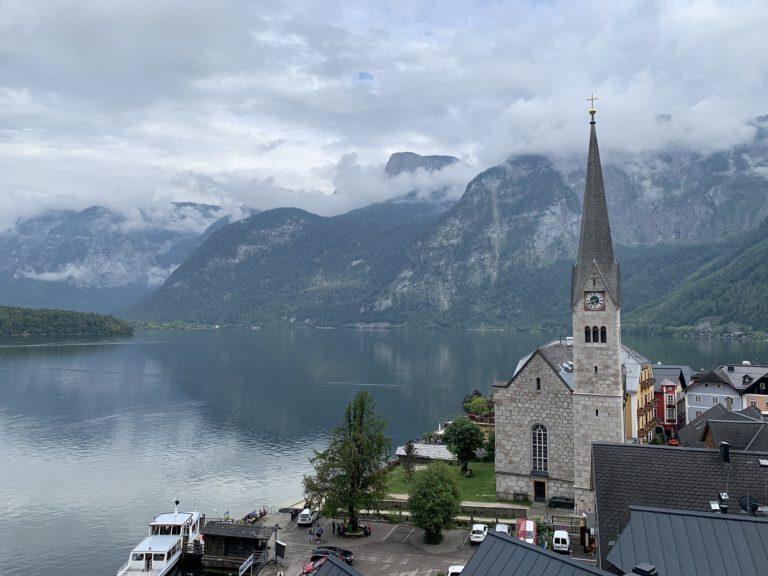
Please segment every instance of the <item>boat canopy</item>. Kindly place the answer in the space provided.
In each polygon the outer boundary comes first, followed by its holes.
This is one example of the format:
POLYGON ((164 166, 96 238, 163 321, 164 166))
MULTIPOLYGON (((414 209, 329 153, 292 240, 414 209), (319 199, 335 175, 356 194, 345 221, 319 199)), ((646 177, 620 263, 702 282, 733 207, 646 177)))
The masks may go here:
POLYGON ((180 540, 180 536, 160 535, 151 535, 153 536, 148 536, 137 545, 133 550, 133 552, 150 552, 164 553, 172 549, 180 540))

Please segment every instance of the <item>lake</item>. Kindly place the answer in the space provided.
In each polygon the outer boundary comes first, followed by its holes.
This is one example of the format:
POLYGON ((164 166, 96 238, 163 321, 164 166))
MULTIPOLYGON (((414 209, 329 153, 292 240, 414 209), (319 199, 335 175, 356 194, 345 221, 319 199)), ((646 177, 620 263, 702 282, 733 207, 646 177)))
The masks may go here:
MULTIPOLYGON (((374 394, 378 414, 386 420, 394 448, 460 413, 462 398, 476 388, 488 394, 492 381, 510 378, 520 356, 548 340, 552 335, 486 331, 283 330, 231 330, 142 333, 125 340, 82 341, 0 340, 0 498, 6 516, 0 526, 0 573, 4 576, 51 573, 59 576, 112 573, 121 566, 155 514, 172 510, 174 496, 181 500, 180 510, 196 507, 211 517, 229 512, 235 518, 261 506, 284 506, 302 499, 301 477, 311 471, 308 461, 314 449, 323 449, 349 400, 361 389, 374 394)), ((625 343, 656 361, 687 364, 696 369, 743 361, 768 362, 768 343, 624 337, 625 343)))

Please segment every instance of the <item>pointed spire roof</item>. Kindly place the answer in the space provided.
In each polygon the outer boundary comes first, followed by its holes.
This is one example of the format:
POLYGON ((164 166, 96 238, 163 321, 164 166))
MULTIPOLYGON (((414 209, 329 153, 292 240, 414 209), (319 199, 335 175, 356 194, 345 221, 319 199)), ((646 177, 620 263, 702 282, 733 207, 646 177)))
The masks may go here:
POLYGON ((590 111, 591 117, 590 137, 578 256, 574 271, 572 290, 572 305, 576 305, 594 262, 600 275, 607 285, 611 296, 616 304, 620 306, 619 293, 618 266, 614 259, 612 240, 597 139, 595 116, 596 111, 593 107, 590 111))

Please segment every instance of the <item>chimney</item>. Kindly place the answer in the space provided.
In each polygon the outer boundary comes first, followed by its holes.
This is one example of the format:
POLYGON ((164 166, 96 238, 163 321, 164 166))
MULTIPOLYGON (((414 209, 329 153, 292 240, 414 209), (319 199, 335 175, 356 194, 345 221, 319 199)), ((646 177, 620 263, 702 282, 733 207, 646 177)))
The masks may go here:
POLYGON ((636 565, 632 571, 632 574, 643 576, 658 576, 657 570, 655 566, 648 563, 641 563, 636 565))
POLYGON ((727 371, 729 372, 733 372, 734 370, 734 366, 732 365, 728 365, 727 367, 727 371))
POLYGON ((730 462, 730 449, 731 445, 727 442, 724 441, 720 443, 720 450, 721 456, 724 462, 730 462))

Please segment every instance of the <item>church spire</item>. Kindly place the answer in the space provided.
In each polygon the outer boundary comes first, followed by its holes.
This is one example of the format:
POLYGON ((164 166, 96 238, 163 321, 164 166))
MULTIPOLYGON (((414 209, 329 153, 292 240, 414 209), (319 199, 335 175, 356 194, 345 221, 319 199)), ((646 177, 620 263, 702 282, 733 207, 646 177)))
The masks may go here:
POLYGON ((606 284, 610 294, 616 304, 620 306, 618 267, 614 259, 612 240, 597 139, 594 102, 597 98, 591 97, 592 106, 589 112, 591 116, 590 127, 590 138, 580 236, 578 258, 574 268, 572 288, 572 306, 576 305, 584 288, 593 263, 606 284))

